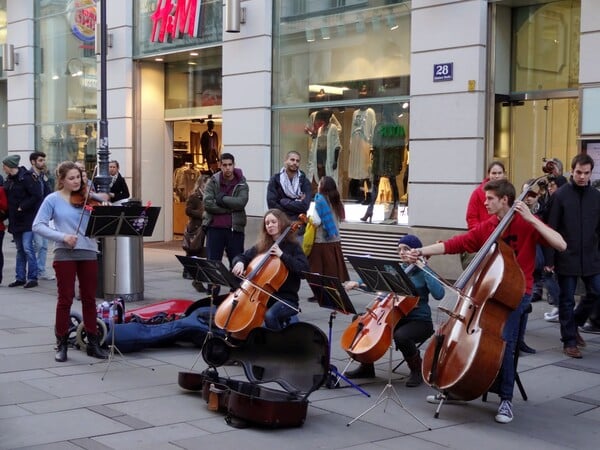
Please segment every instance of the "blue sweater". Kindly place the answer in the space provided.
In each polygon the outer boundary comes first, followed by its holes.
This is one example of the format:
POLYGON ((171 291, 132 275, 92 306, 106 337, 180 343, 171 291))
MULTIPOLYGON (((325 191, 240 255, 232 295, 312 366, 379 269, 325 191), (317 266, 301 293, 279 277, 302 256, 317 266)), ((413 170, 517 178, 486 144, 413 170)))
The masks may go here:
POLYGON ((97 240, 84 236, 89 220, 91 214, 87 211, 73 206, 62 197, 59 191, 50 194, 44 199, 35 217, 32 228, 34 232, 39 234, 46 238, 55 242, 55 249, 63 248, 70 249, 68 245, 63 242, 66 235, 77 235, 77 241, 75 249, 88 250, 98 252, 97 240), (50 227, 50 220, 54 220, 54 228, 50 227), (80 218, 83 212, 83 219, 80 218), (77 233, 78 225, 79 229, 77 233))

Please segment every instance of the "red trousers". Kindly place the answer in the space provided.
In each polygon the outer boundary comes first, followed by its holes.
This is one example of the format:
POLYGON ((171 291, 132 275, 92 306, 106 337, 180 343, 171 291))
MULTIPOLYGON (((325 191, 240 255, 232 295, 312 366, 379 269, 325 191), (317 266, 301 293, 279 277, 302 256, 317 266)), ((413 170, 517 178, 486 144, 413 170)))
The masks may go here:
POLYGON ((76 261, 54 261, 53 265, 56 275, 58 295, 56 310, 55 327, 56 336, 61 337, 68 334, 71 322, 69 317, 73 300, 75 296, 75 282, 76 276, 79 281, 80 298, 82 303, 82 313, 84 326, 88 335, 93 334, 97 334, 96 320, 97 316, 96 309, 96 299, 97 277, 98 265, 97 260, 78 260, 76 261))

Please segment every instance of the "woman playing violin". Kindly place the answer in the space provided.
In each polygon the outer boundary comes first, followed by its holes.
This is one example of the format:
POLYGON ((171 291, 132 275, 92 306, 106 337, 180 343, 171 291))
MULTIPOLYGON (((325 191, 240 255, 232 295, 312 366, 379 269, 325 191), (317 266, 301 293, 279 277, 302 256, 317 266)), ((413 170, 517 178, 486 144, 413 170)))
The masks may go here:
MULTIPOLYGON (((500 423, 508 423, 513 420, 512 401, 515 378, 514 355, 521 316, 530 304, 537 243, 563 252, 567 245, 561 235, 534 216, 527 205, 521 201, 515 202, 516 193, 513 185, 505 179, 489 181, 484 187, 485 195, 485 205, 490 217, 467 232, 443 242, 411 250, 406 257, 412 263, 422 256, 468 252, 475 252, 481 248, 500 222, 509 212, 514 203, 516 213, 500 238, 514 250, 517 263, 522 270, 525 277, 525 292, 518 307, 510 313, 504 325, 502 336, 506 344, 499 376, 499 387, 498 391, 501 401, 495 420, 500 423)), ((427 401, 439 404, 440 396, 428 396, 427 401)))
MULTIPOLYGON (((394 331, 394 339, 395 345, 402 353, 410 370, 410 374, 405 383, 407 387, 416 387, 423 383, 421 367, 421 359, 418 344, 428 339, 434 331, 429 300, 430 293, 437 301, 444 297, 445 291, 441 284, 426 268, 421 269, 413 265, 408 274, 419 294, 419 300, 417 306, 406 316, 399 321, 394 331)), ((411 249, 423 247, 419 237, 412 235, 405 235, 398 241, 398 251, 403 269, 408 268, 407 255, 411 249)), ((375 376, 374 363, 362 363, 357 369, 346 373, 347 378, 371 378, 375 376)), ((353 288, 358 284, 355 282, 347 282, 345 288, 353 288)))
POLYGON ((259 254, 266 253, 277 256, 282 262, 289 272, 286 280, 277 291, 273 293, 273 297, 269 300, 264 321, 267 328, 275 330, 281 329, 290 317, 298 313, 299 298, 298 293, 301 281, 301 272, 309 270, 308 261, 293 232, 289 233, 280 245, 273 244, 290 224, 290 220, 285 213, 278 209, 270 209, 265 213, 262 227, 257 243, 242 254, 234 258, 232 272, 235 276, 242 276, 249 263, 259 254))
POLYGON ((45 197, 37 213, 32 226, 33 231, 55 242, 53 266, 56 274, 58 295, 55 322, 55 332, 57 340, 57 351, 55 357, 56 362, 63 362, 67 360, 68 335, 70 324, 70 311, 75 293, 75 278, 77 277, 79 281, 84 326, 88 337, 87 354, 93 357, 103 359, 107 358, 107 352, 100 348, 97 334, 95 292, 96 294, 98 265, 97 260, 98 247, 95 239, 84 236, 84 231, 87 227, 90 213, 86 209, 72 205, 72 194, 80 194, 83 189, 81 170, 72 161, 65 161, 57 167, 57 190, 45 197), (50 227, 50 221, 54 221, 54 227, 50 227))

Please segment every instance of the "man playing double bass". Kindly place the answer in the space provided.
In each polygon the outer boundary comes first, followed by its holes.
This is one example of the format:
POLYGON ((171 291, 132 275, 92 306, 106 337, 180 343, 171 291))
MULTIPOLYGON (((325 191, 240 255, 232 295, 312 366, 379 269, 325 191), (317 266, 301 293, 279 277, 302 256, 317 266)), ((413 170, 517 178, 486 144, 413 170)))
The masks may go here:
MULTIPOLYGON (((535 264, 536 244, 550 246, 559 251, 564 251, 567 245, 560 234, 547 226, 533 215, 525 203, 515 200, 516 195, 514 186, 506 179, 489 181, 484 187, 485 195, 485 205, 491 216, 469 231, 443 242, 411 250, 409 260, 415 263, 420 257, 444 254, 454 254, 464 252, 476 252, 481 248, 500 222, 509 212, 514 202, 515 215, 499 237, 514 250, 517 263, 525 275, 525 289, 518 307, 509 314, 503 329, 502 337, 506 344, 499 375, 499 394, 501 401, 495 420, 500 423, 509 423, 513 420, 512 401, 515 378, 514 355, 521 316, 530 304, 533 281, 533 272, 535 264)), ((427 399, 432 402, 439 402, 441 398, 439 394, 427 399)))

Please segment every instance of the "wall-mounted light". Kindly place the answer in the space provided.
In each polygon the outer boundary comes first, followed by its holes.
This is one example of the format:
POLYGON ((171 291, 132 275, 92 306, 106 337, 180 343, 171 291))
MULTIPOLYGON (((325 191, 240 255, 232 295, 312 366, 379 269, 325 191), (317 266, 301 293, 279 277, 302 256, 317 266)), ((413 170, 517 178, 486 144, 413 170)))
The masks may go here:
POLYGON ((306 41, 309 42, 313 42, 315 41, 315 37, 314 30, 310 29, 306 29, 306 41))
POLYGON ((225 31, 227 32, 236 33, 240 32, 240 24, 246 24, 246 8, 242 8, 240 5, 240 0, 226 0, 225 3, 226 10, 225 23, 225 31))
POLYGON ((325 26, 321 28, 321 35, 323 40, 328 40, 332 37, 330 35, 329 28, 326 26, 325 26))
POLYGON ((3 55, 2 67, 3 71, 14 71, 15 67, 14 66, 19 64, 19 54, 14 52, 14 45, 6 43, 2 45, 3 55))
POLYGON ((388 28, 392 31, 393 31, 399 28, 399 26, 397 22, 390 16, 387 17, 387 22, 388 28))

